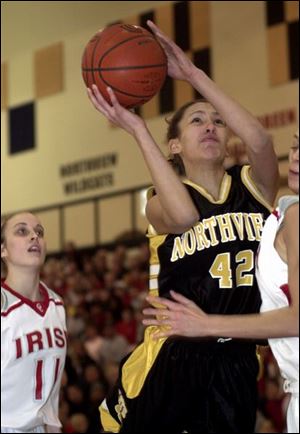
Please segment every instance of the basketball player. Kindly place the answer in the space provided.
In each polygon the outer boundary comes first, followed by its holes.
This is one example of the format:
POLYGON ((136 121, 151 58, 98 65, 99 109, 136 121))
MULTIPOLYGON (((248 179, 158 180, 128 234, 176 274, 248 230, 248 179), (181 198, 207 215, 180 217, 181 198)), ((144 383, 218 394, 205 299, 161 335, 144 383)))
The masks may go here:
MULTIPOLYGON (((150 23, 151 28, 159 38, 168 57, 168 72, 171 77, 189 82, 207 101, 194 101, 179 109, 170 122, 167 135, 169 149, 184 178, 180 179, 169 164, 141 118, 120 106, 112 90, 108 89, 111 99, 111 106, 103 99, 95 85, 87 92, 94 106, 112 122, 123 128, 134 137, 150 170, 154 186, 150 191, 146 210, 150 225, 148 231, 151 252, 150 267, 150 293, 169 298, 171 289, 187 296, 209 313, 244 314, 259 311, 261 300, 254 276, 254 257, 261 235, 262 226, 271 209, 270 204, 275 200, 278 176, 277 160, 270 137, 255 118, 218 88, 204 73, 193 64, 177 45, 150 23), (245 144, 251 166, 234 167, 226 172, 223 165, 228 137, 228 126, 245 144)), ((179 337, 153 339, 157 326, 146 328, 143 342, 121 364, 118 384, 100 407, 102 423, 106 431, 128 433, 147 433, 160 432, 179 433, 254 432, 256 409, 256 379, 258 372, 255 342, 215 339, 209 341, 179 337)))
MULTIPOLYGON (((291 393, 287 416, 287 427, 289 433, 299 433, 299 279, 299 186, 299 132, 296 132, 289 156, 289 170, 288 181, 289 187, 297 196, 285 196, 279 199, 278 208, 268 217, 263 230, 256 267, 256 273, 262 298, 261 314, 221 316, 217 315, 206 315, 195 303, 179 294, 171 293, 176 303, 165 299, 154 297, 149 297, 149 301, 165 307, 167 311, 158 311, 166 319, 147 319, 143 321, 145 325, 162 325, 168 328, 158 333, 157 338, 163 338, 173 335, 192 337, 199 336, 223 336, 235 338, 270 338, 269 343, 280 368, 282 375, 285 379, 284 390, 291 393)), ((144 309, 146 315, 157 315, 157 309, 144 309)))
POLYGON ((42 433, 47 432, 56 433, 60 432, 60 422, 58 418, 58 404, 61 379, 64 367, 66 352, 66 328, 64 307, 61 299, 41 282, 39 277, 40 269, 44 263, 46 252, 46 244, 44 236, 44 229, 39 220, 35 215, 28 213, 20 213, 9 218, 1 225, 1 261, 6 269, 6 277, 1 283, 1 423, 1 433, 42 433))

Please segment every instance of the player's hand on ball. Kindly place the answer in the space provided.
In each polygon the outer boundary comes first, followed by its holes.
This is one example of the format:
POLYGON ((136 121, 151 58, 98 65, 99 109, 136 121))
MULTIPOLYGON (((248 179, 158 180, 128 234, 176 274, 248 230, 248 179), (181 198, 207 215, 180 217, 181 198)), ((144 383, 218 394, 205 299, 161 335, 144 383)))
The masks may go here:
POLYGON ((132 135, 135 136, 137 132, 140 128, 145 128, 145 123, 139 116, 135 114, 131 111, 121 106, 118 101, 112 89, 107 87, 107 91, 110 97, 111 105, 105 100, 99 91, 96 85, 92 85, 92 87, 87 89, 88 96, 95 108, 99 111, 111 122, 115 125, 122 128, 132 135))
POLYGON ((182 80, 189 81, 191 77, 193 71, 197 70, 196 66, 192 62, 186 55, 181 48, 158 28, 152 21, 148 20, 147 24, 154 34, 163 48, 167 56, 168 64, 168 74, 171 78, 182 80))

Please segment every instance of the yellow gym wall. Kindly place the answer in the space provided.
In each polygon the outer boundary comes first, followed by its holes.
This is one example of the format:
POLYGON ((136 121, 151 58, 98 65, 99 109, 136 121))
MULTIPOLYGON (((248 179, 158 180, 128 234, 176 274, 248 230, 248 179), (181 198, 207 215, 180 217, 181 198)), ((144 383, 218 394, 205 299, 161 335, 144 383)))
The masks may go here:
MULTIPOLYGON (((103 242, 108 242, 131 225, 132 202, 126 190, 141 188, 151 182, 146 166, 133 139, 124 131, 110 126, 104 117, 92 107, 86 95, 81 73, 81 57, 86 43, 98 30, 108 24, 119 20, 135 24, 138 15, 153 10, 157 11, 157 19, 173 37, 172 8, 175 2, 161 1, 116 1, 112 2, 96 1, 7 1, 1 3, 1 37, 2 44, 1 93, 1 212, 5 214, 26 209, 39 209, 39 214, 48 230, 48 245, 50 252, 61 249, 61 224, 64 228, 63 240, 73 239, 80 248, 103 242), (31 101, 35 102, 36 149, 9 155, 8 146, 8 109, 31 101), (90 173, 102 176, 103 185, 96 189, 67 194, 63 191, 65 183, 82 177, 86 174, 61 177, 60 170, 72 163, 112 156, 116 159, 115 164, 90 173), (62 219, 59 209, 42 210, 57 204, 67 205, 62 219), (96 199, 90 202, 74 204, 77 200, 96 199), (107 197, 111 193, 123 193, 121 196, 107 197), (47 58, 53 60, 47 69, 47 58)), ((258 117, 275 119, 286 116, 288 112, 293 114, 290 121, 280 123, 269 129, 273 135, 278 156, 286 155, 298 123, 298 80, 286 80, 285 61, 286 47, 284 22, 271 30, 265 25, 265 1, 214 1, 210 2, 190 2, 194 11, 191 21, 193 37, 197 39, 198 32, 209 35, 207 42, 211 48, 213 79, 226 91, 258 117)), ((165 130, 165 116, 152 116, 156 114, 155 99, 143 108, 150 129, 158 143, 163 143, 165 130)), ((144 231, 147 222, 139 211, 139 192, 134 192, 135 226, 144 231)), ((298 20, 298 1, 284 2, 287 20, 298 20)), ((177 84, 176 98, 190 97, 191 91, 177 84)), ((283 176, 287 173, 287 164, 282 162, 281 169, 283 176)))

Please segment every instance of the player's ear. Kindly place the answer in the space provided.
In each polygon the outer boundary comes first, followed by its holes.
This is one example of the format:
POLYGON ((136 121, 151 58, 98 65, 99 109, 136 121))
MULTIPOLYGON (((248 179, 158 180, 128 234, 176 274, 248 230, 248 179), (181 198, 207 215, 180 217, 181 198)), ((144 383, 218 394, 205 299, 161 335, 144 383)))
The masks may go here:
POLYGON ((232 146, 231 144, 227 142, 225 148, 225 158, 229 158, 232 157, 232 153, 231 150, 232 146))
POLYGON ((169 148, 170 154, 179 154, 182 150, 182 146, 178 138, 174 138, 176 139, 172 139, 168 142, 168 146, 169 148))
POLYGON ((3 242, 1 245, 1 258, 3 258, 7 255, 5 253, 6 249, 5 245, 3 242))

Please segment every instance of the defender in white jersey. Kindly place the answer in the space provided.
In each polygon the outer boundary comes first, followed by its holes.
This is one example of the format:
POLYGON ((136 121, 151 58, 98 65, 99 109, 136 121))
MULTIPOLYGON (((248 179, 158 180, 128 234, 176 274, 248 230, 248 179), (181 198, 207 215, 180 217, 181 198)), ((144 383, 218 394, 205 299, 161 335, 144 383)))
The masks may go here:
MULTIPOLYGON (((289 179, 289 187, 298 196, 285 196, 279 199, 278 207, 267 220, 264 228, 257 260, 256 274, 262 298, 261 312, 269 311, 288 307, 299 303, 299 288, 295 291, 299 277, 298 258, 289 248, 293 243, 292 238, 298 238, 296 231, 299 225, 299 131, 295 136, 295 140, 290 153, 289 179)), ((284 391, 292 393, 287 413, 287 428, 289 433, 299 433, 299 337, 279 337, 269 339, 269 343, 284 379, 284 391)))
MULTIPOLYGON (((263 312, 288 307, 292 301, 288 281, 288 264, 280 255, 276 249, 276 237, 282 226, 288 208, 295 204, 299 204, 299 196, 286 196, 279 200, 278 207, 274 212, 267 220, 264 228, 257 260, 256 275, 262 298, 261 312, 263 312)), ((275 357, 281 372, 282 377, 285 379, 284 386, 284 390, 291 393, 291 398, 288 409, 287 418, 288 433, 299 433, 299 337, 283 337, 269 339, 269 344, 275 357)))
POLYGON ((256 277, 258 281, 262 298, 261 314, 239 315, 208 315, 189 299, 171 290, 171 295, 175 301, 168 300, 160 297, 147 297, 148 301, 152 304, 157 303, 165 307, 159 310, 160 314, 160 319, 156 317, 158 310, 151 308, 144 309, 144 314, 151 317, 143 320, 144 325, 169 326, 158 333, 156 337, 161 338, 173 335, 192 337, 208 337, 221 336, 227 340, 234 338, 268 338, 271 347, 285 381, 285 391, 291 393, 287 416, 287 432, 292 433, 299 433, 299 196, 299 131, 294 135, 294 139, 289 156, 289 168, 288 181, 289 187, 297 196, 282 197, 279 201, 279 206, 268 218, 264 226, 256 266, 256 277))
POLYGON ((60 432, 61 423, 58 418, 58 405, 60 385, 66 357, 66 327, 65 310, 61 298, 40 281, 39 272, 45 258, 46 250, 43 227, 37 217, 29 213, 21 213, 7 219, 1 227, 1 260, 6 268, 6 276, 1 283, 1 428, 1 432, 60 432))

